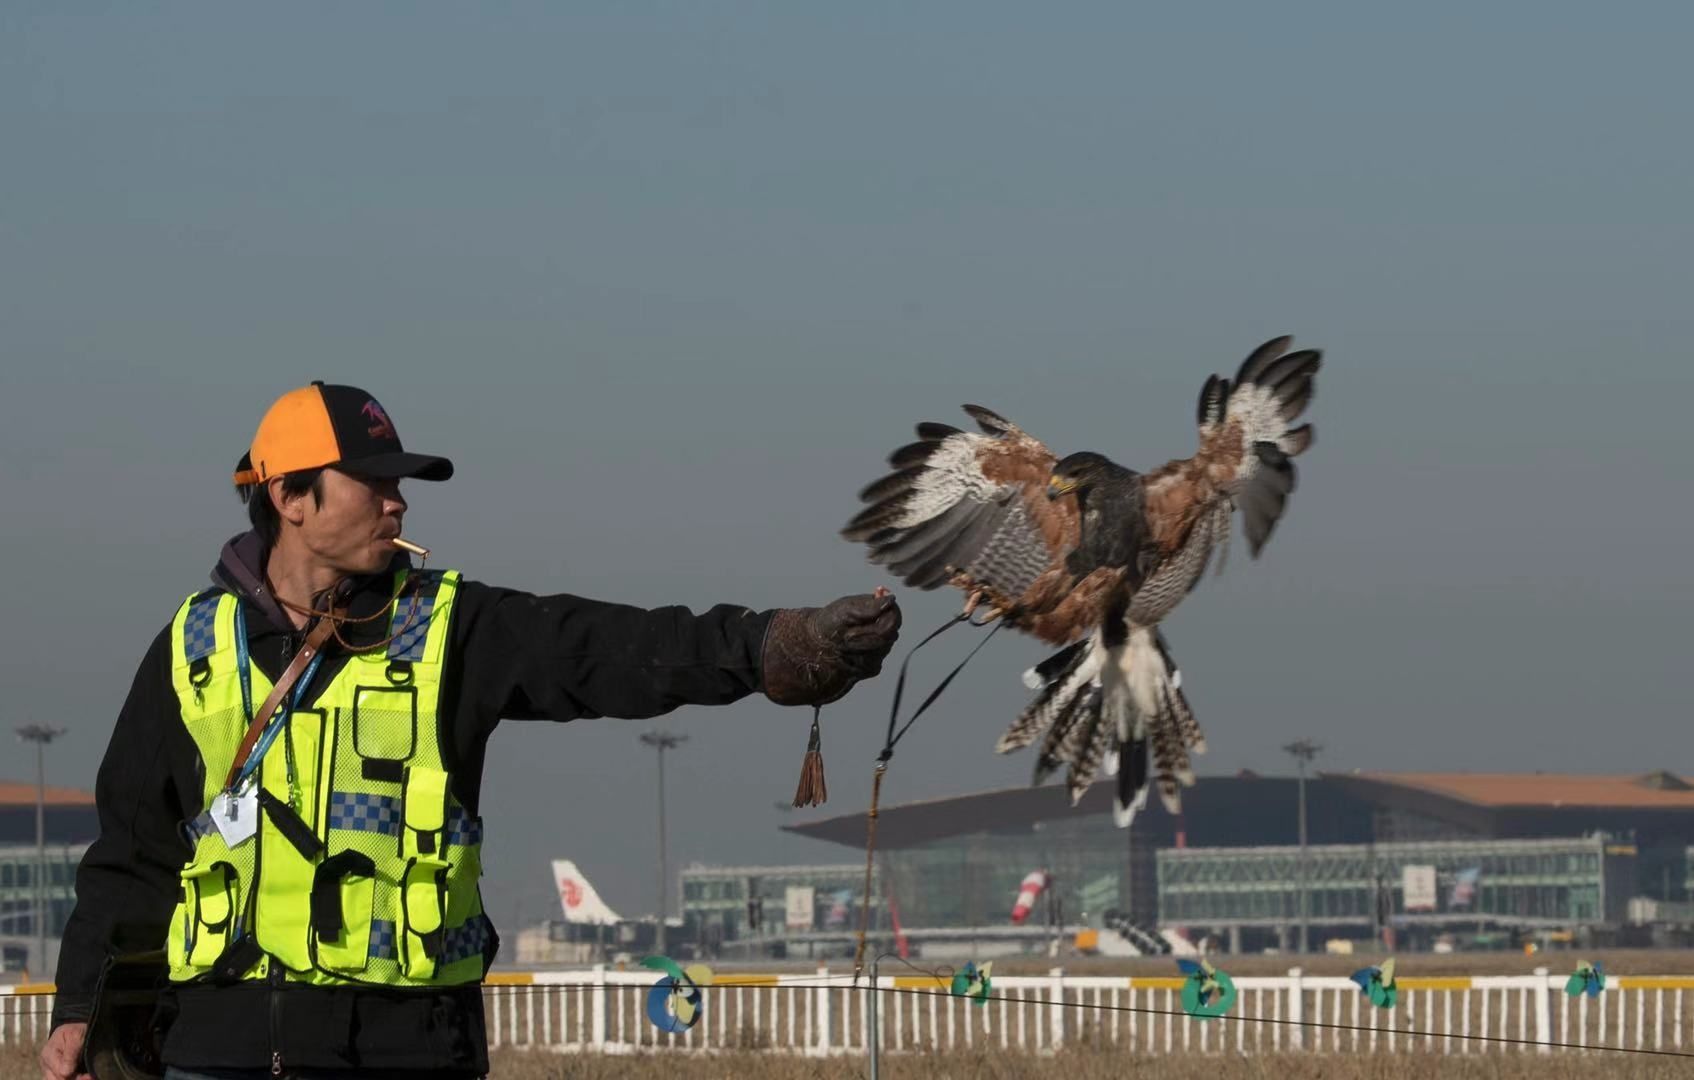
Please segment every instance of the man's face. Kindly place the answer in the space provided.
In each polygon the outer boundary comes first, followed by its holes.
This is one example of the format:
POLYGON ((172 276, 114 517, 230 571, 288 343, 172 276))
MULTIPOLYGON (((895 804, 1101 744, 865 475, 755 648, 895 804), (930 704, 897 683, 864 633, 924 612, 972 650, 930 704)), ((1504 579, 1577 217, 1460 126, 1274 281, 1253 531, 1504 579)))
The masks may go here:
POLYGON ((323 471, 321 505, 316 505, 310 492, 305 493, 288 508, 284 508, 284 516, 298 524, 301 540, 318 559, 343 574, 371 574, 385 569, 397 552, 390 541, 401 534, 407 504, 399 492, 399 480, 369 478, 331 468, 323 471))

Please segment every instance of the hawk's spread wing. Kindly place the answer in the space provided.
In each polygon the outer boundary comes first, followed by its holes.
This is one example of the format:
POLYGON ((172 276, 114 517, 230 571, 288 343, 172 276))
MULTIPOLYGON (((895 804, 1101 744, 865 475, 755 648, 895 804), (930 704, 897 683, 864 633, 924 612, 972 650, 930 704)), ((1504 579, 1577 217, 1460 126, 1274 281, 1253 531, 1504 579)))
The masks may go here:
POLYGON ((1288 351, 1293 339, 1281 336, 1256 349, 1242 364, 1232 384, 1214 375, 1201 394, 1199 458, 1207 459, 1208 468, 1227 476, 1226 487, 1241 514, 1251 555, 1257 556, 1270 536, 1296 483, 1293 459, 1312 445, 1312 425, 1290 426, 1305 410, 1315 391, 1315 376, 1321 366, 1321 350, 1288 351))
POLYGON ((1240 510, 1250 553, 1257 558, 1281 516, 1297 477, 1292 459, 1312 445, 1312 425, 1289 426, 1309 404, 1322 354, 1317 350, 1288 351, 1293 339, 1280 336, 1252 351, 1231 380, 1213 374, 1198 397, 1199 450, 1192 458, 1167 463, 1145 477, 1147 524, 1162 557, 1132 601, 1131 620, 1146 625, 1160 620, 1199 580, 1213 551, 1226 544, 1233 510, 1240 510))
POLYGON ((982 429, 980 434, 933 422, 917 425, 918 441, 896 450, 888 460, 895 471, 866 487, 859 496, 868 505, 841 532, 845 538, 868 545, 871 561, 885 565, 908 585, 927 590, 949 584, 980 596, 1004 612, 1016 613, 1012 624, 1051 640, 1067 641, 1098 623, 1098 605, 1107 588, 1092 575, 1080 582, 1066 569, 1065 558, 1080 542, 1080 524, 1074 495, 1049 500, 1046 488, 1057 458, 1045 445, 989 409, 968 405, 963 407, 982 429), (1040 615, 1039 626, 1028 621, 1040 615))

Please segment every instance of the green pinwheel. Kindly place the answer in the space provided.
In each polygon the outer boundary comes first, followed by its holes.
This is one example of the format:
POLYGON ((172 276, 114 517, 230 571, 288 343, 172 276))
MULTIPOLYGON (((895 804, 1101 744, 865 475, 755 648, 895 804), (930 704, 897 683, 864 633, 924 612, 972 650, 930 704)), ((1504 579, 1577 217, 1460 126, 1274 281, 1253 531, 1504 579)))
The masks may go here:
POLYGON ((1186 1012, 1201 1019, 1208 1019, 1223 1016, 1233 1007, 1237 997, 1235 985, 1229 975, 1205 960, 1178 959, 1177 964, 1187 978, 1181 990, 1181 999, 1186 1012))
POLYGON ((985 1005, 990 995, 992 987, 990 975, 992 963, 984 964, 979 968, 972 962, 967 961, 963 968, 953 976, 951 983, 951 995, 971 998, 977 1006, 985 1005))
POLYGON ((1566 983, 1565 992, 1570 997, 1578 997, 1585 994, 1590 997, 1597 997, 1605 987, 1605 978, 1602 966, 1598 963, 1591 964, 1585 960, 1580 960, 1576 970, 1566 983))
POLYGON ((1398 989, 1395 979, 1395 961, 1390 957, 1379 965, 1361 969, 1353 973, 1350 977, 1368 997, 1373 1005, 1379 1008, 1390 1009, 1397 1003, 1398 989))

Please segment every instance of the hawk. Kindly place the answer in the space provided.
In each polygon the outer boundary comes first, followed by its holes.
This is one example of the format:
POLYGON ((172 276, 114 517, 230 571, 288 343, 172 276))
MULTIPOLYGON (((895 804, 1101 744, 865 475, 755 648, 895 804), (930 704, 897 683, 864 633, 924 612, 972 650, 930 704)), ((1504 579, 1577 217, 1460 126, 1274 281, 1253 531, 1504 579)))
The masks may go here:
POLYGON ((1198 583, 1215 554, 1222 569, 1234 516, 1239 512, 1250 554, 1257 558, 1281 517, 1297 479, 1293 460, 1313 443, 1312 425, 1293 426, 1312 398, 1321 351, 1291 350, 1292 338, 1278 337, 1253 350, 1231 379, 1212 374, 1198 396, 1198 452, 1142 474, 1087 450, 1059 458, 1044 444, 989 408, 964 405, 980 434, 929 421, 916 426, 918 440, 890 454, 892 472, 862 489, 864 507, 841 532, 910 586, 927 590, 950 584, 968 594, 966 607, 1062 649, 1024 674, 1035 696, 995 745, 1002 754, 1040 741, 1034 783, 1064 765, 1073 806, 1100 771, 1117 777, 1114 820, 1126 828, 1155 783, 1167 810, 1180 810, 1180 788, 1194 784, 1189 754, 1203 752, 1206 743, 1159 625, 1198 583))

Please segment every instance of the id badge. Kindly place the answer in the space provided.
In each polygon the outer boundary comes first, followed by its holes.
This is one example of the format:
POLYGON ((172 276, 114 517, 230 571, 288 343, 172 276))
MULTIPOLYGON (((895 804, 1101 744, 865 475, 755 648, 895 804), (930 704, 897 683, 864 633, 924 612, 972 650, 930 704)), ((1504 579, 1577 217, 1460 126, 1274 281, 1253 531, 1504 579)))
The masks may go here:
POLYGON ((252 784, 232 798, 228 791, 220 792, 214 799, 209 809, 212 824, 228 847, 233 849, 253 837, 258 827, 259 804, 257 794, 257 784, 252 784))

